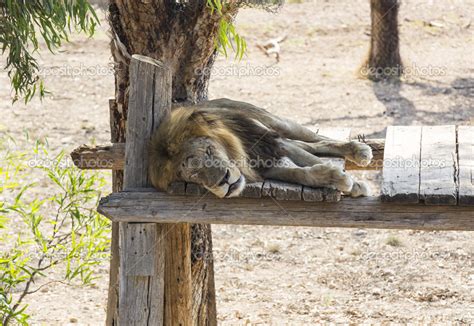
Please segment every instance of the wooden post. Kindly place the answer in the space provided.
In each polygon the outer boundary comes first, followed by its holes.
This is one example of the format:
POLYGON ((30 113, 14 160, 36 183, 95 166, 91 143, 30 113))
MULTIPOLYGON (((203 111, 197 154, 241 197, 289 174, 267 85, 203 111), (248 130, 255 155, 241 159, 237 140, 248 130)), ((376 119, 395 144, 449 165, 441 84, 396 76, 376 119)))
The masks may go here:
MULTIPOLYGON (((115 325, 118 318, 117 314, 118 304, 118 285, 119 265, 120 261, 119 256, 119 222, 112 222, 111 247, 111 255, 109 271, 109 279, 108 298, 106 316, 106 325, 111 326, 115 325)), ((113 97, 109 102, 110 125, 111 131, 111 144, 118 144, 124 137, 124 128, 121 122, 122 115, 119 114, 116 102, 113 97)), ((112 190, 114 193, 123 190, 123 169, 121 170, 112 170, 112 190)))
MULTIPOLYGON (((191 300, 191 268, 189 256, 182 256, 180 251, 174 252, 176 246, 190 249, 190 237, 183 236, 181 226, 167 226, 165 231, 164 225, 152 223, 120 223, 120 230, 119 317, 119 325, 190 325, 191 316, 190 304, 191 300), (165 292, 165 276, 167 279, 165 292), (179 313, 174 312, 179 307, 179 313), (165 259, 167 263, 165 273, 165 259)), ((143 56, 133 55, 130 66, 130 86, 125 153, 124 190, 135 188, 150 187, 148 174, 148 145, 151 135, 171 109, 171 85, 172 79, 170 70, 158 61, 143 56)))

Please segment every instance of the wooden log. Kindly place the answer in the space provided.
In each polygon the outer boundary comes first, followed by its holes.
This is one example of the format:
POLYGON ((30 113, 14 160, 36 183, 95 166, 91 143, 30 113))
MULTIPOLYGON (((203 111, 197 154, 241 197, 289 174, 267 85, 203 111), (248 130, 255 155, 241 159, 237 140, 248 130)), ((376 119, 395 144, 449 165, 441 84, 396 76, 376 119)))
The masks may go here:
POLYGON ((421 159, 420 176, 420 197, 424 200, 425 204, 432 205, 457 205, 457 185, 456 181, 457 173, 456 134, 455 126, 423 126, 422 131, 421 159))
POLYGON ((419 191, 420 185, 419 181, 422 128, 421 126, 388 126, 387 131, 384 156, 385 164, 383 171, 382 192, 382 200, 389 202, 419 203, 419 191))
MULTIPOLYGON (((124 155, 125 145, 119 143, 117 144, 106 144, 91 146, 83 145, 75 149, 71 154, 73 157, 73 162, 79 169, 106 169, 119 170, 123 169, 124 163, 124 155), (108 164, 104 166, 104 161, 108 164)), ((338 158, 329 158, 333 164, 345 164, 345 170, 381 170, 383 166, 384 144, 385 139, 368 139, 364 142, 372 147, 374 156, 371 164, 366 167, 361 167, 350 161, 346 161, 342 163, 345 160, 338 158)))
POLYGON ((112 194, 102 200, 99 206, 99 211, 106 216, 117 221, 171 223, 181 222, 221 224, 264 225, 334 227, 376 228, 391 229, 448 230, 455 230, 474 231, 474 218, 471 207, 459 206, 430 206, 415 204, 398 204, 381 202, 379 197, 346 198, 336 203, 323 202, 319 203, 310 203, 302 201, 280 201, 278 206, 271 198, 240 198, 220 199, 211 197, 199 198, 194 198, 187 196, 172 196, 151 190, 150 192, 137 192, 112 194))
MULTIPOLYGON (((137 223, 133 224, 121 223, 120 228, 120 254, 121 262, 120 266, 119 325, 158 325, 169 324, 164 322, 165 289, 164 285, 165 275, 165 259, 167 244, 163 244, 164 226, 159 224, 137 223)), ((150 187, 148 172, 148 143, 154 129, 170 111, 171 103, 171 75, 170 70, 159 62, 142 56, 134 55, 130 64, 130 85, 125 152, 124 189, 144 187, 150 187)), ((184 278, 183 282, 191 283, 184 278)), ((174 266, 166 266, 167 270, 174 266)), ((188 268, 190 276, 190 265, 188 268)))
POLYGON ((73 150, 70 155, 73 161, 74 165, 82 169, 102 169, 123 170, 125 161, 124 162, 125 144, 123 143, 113 143, 115 144, 93 146, 83 145, 73 150))
POLYGON ((458 199, 459 205, 465 205, 474 206, 474 126, 459 126, 457 131, 458 153, 458 180, 459 184, 458 191, 458 199))

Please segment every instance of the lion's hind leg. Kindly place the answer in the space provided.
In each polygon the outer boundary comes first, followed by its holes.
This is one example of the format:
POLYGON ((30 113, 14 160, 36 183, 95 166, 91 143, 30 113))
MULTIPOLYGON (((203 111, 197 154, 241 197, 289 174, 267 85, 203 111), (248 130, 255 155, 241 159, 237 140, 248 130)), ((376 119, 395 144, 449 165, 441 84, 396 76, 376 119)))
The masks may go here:
POLYGON ((314 155, 324 155, 342 157, 355 163, 360 166, 367 166, 371 161, 373 156, 371 147, 366 144, 356 141, 341 141, 329 139, 318 142, 308 142, 289 140, 293 145, 295 145, 314 155))
POLYGON ((368 195, 368 189, 366 185, 355 181, 339 167, 328 163, 319 163, 312 166, 301 167, 296 165, 290 158, 285 157, 277 162, 276 166, 265 169, 262 174, 264 178, 268 178, 292 183, 296 183, 311 187, 329 187, 337 189, 348 195, 355 197, 368 195))
POLYGON ((332 187, 342 191, 347 195, 354 197, 365 196, 369 195, 369 188, 365 183, 355 181, 340 167, 334 166, 330 163, 324 163, 321 159, 310 152, 311 147, 303 142, 300 143, 306 146, 300 146, 298 142, 286 139, 281 139, 280 144, 281 148, 286 156, 281 159, 277 162, 277 166, 272 167, 265 172, 264 177, 290 182, 296 182, 300 184, 312 187, 332 187))

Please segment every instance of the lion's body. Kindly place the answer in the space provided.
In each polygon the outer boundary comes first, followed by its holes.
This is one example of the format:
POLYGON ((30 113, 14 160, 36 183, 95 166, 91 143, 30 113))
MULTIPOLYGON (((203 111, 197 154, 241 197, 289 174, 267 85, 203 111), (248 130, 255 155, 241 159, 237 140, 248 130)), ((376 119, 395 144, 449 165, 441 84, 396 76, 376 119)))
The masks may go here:
MULTIPOLYGON (((220 197, 237 195, 232 193, 237 188, 241 190, 246 181, 255 181, 269 177, 280 180, 297 182, 311 186, 332 186, 348 192, 353 187, 352 180, 348 186, 347 175, 336 168, 323 163, 314 155, 321 152, 338 156, 354 156, 354 142, 338 142, 316 134, 294 122, 276 117, 264 110, 243 102, 220 99, 201 103, 196 106, 174 108, 168 118, 162 122, 152 139, 150 153, 150 173, 152 182, 155 187, 165 190, 171 182, 181 180, 200 183, 220 197), (316 178, 307 175, 317 166, 319 172, 316 178), (341 188, 338 178, 344 181, 341 188)), ((356 143, 362 145, 361 150, 367 151, 367 145, 356 143)))

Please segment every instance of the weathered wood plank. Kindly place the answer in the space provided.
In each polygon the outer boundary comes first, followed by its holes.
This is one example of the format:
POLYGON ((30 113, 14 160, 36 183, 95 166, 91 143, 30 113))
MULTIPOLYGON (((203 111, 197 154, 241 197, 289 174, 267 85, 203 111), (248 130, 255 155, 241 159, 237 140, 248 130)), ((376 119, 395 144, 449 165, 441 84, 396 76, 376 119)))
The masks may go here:
POLYGON ((458 180, 459 184, 458 191, 458 197, 459 205, 467 205, 474 206, 474 126, 459 126, 457 131, 458 151, 458 180))
POLYGON ((182 195, 186 193, 186 183, 184 182, 174 182, 170 184, 167 190, 167 193, 171 194, 182 195))
POLYGON ((331 188, 322 188, 323 194, 323 201, 330 202, 337 202, 341 200, 342 196, 341 192, 338 190, 331 188))
POLYGON ((472 213, 472 207, 456 206, 428 206, 416 204, 410 204, 400 205, 392 203, 384 203, 375 197, 353 198, 346 198, 336 203, 322 202, 313 204, 301 201, 280 201, 278 206, 271 198, 261 198, 257 199, 243 198, 220 199, 211 197, 197 198, 186 196, 173 196, 154 191, 148 192, 134 192, 113 194, 102 200, 99 209, 102 214, 117 221, 173 223, 179 222, 223 224, 274 225, 332 227, 354 227, 435 230, 459 230, 474 231, 474 217, 472 213))
POLYGON ((419 191, 420 185, 419 181, 421 144, 422 130, 422 126, 389 126, 387 130, 385 146, 382 188, 382 200, 389 202, 419 203, 419 191))
POLYGON ((457 175, 456 132, 455 126, 423 126, 422 130, 420 178, 420 196, 427 205, 457 205, 457 188, 456 179, 457 175))
MULTIPOLYGON (((121 263, 120 268, 119 325, 163 325, 165 287, 164 282, 165 275, 164 266, 166 251, 169 246, 164 244, 161 240, 164 234, 164 225, 141 223, 133 224, 120 223, 120 251, 121 263)), ((170 111, 171 105, 171 71, 158 61, 138 55, 133 55, 130 65, 130 86, 125 150, 124 189, 141 188, 151 186, 148 174, 148 143, 154 129, 170 111)), ((165 266, 169 269, 177 266, 165 266)))
POLYGON ((82 145, 71 152, 71 157, 73 161, 74 165, 82 169, 102 169, 123 170, 125 161, 124 162, 125 144, 123 143, 114 143, 114 144, 94 146, 82 145))
POLYGON ((127 251, 123 251, 123 255, 121 260, 127 276, 154 276, 156 272, 156 254, 154 248, 158 240, 156 224, 150 223, 143 224, 145 223, 131 224, 129 223, 124 225, 122 237, 124 237, 122 244, 127 248, 127 251))
POLYGON ((314 202, 320 202, 324 201, 323 190, 323 188, 313 188, 305 186, 303 186, 302 197, 303 201, 314 202))
POLYGON ((188 195, 197 196, 201 196, 206 194, 210 192, 209 191, 201 185, 193 183, 186 183, 186 194, 188 195))
POLYGON ((247 183, 241 194, 241 197, 248 198, 261 198, 262 194, 263 182, 256 182, 252 183, 247 183))
POLYGON ((272 197, 278 200, 302 200, 302 185, 292 184, 276 180, 265 180, 262 189, 262 197, 272 197))
POLYGON ((120 223, 120 232, 121 248, 126 248, 127 250, 120 250, 120 273, 119 318, 118 320, 120 325, 145 325, 149 321, 157 322, 156 325, 163 325, 159 322, 162 318, 163 310, 164 269, 165 267, 164 250, 155 250, 163 245, 159 241, 163 236, 163 227, 154 223, 120 223), (131 311, 127 310, 132 307, 136 308, 131 311))

